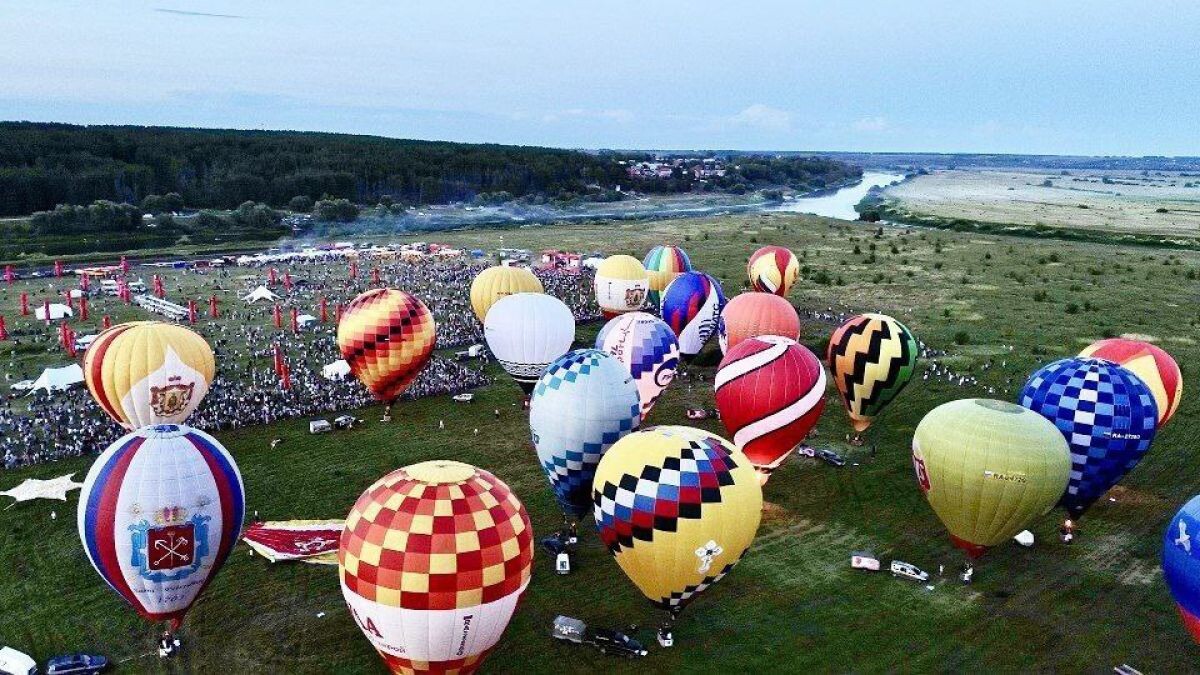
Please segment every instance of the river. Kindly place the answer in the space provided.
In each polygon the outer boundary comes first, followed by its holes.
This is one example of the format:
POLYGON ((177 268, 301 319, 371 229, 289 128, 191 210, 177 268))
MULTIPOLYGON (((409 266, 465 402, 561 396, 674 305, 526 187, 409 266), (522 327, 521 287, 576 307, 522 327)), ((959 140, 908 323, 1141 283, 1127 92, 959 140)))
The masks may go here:
POLYGON ((791 212, 813 214, 820 216, 849 220, 856 220, 858 215, 854 207, 867 193, 874 186, 885 186, 903 179, 904 175, 879 172, 864 172, 862 180, 858 184, 840 189, 833 193, 819 196, 793 199, 768 210, 779 212, 791 212))

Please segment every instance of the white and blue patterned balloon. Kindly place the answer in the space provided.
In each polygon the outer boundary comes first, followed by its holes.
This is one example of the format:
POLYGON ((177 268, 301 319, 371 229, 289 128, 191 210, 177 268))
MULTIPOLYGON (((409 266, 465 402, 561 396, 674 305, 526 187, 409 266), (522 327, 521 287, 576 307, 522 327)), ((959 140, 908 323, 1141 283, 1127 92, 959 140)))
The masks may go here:
POLYGON ((540 463, 548 478, 560 506, 566 514, 579 519, 591 510, 591 488, 596 468, 602 456, 612 444, 639 426, 641 417, 638 390, 631 375, 621 363, 607 353, 593 349, 582 349, 567 353, 550 364, 536 384, 530 402, 530 428, 540 463))
POLYGON ((644 312, 634 312, 619 316, 609 321, 601 330, 596 341, 596 348, 613 356, 625 366, 635 381, 641 402, 641 416, 645 418, 660 395, 673 380, 680 360, 678 340, 669 326, 657 317, 644 312))
POLYGON ((681 355, 688 360, 700 352, 710 337, 716 333, 720 315, 726 303, 726 299, 719 282, 713 276, 697 271, 691 271, 679 275, 667 286, 662 295, 660 312, 664 321, 678 337, 681 355))
POLYGON ((1147 386, 1129 370, 1107 360, 1076 357, 1056 361, 1035 372, 1024 386, 1019 399, 1021 405, 1038 413, 1056 425, 1067 441, 1071 452, 1072 467, 1067 490, 1059 503, 1077 518, 1137 464, 1148 450, 1155 434, 1157 422, 1157 405, 1147 386))

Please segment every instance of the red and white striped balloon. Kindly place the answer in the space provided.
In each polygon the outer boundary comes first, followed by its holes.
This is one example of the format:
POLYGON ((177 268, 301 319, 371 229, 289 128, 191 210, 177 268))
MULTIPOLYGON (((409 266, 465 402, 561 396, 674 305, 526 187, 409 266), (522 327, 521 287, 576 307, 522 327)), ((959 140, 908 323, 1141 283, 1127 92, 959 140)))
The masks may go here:
POLYGON ((820 361, 810 350, 789 338, 768 335, 749 338, 732 347, 721 362, 715 378, 716 401, 724 427, 760 473, 760 481, 765 483, 769 476, 804 439, 820 417, 825 405, 826 376, 820 361))

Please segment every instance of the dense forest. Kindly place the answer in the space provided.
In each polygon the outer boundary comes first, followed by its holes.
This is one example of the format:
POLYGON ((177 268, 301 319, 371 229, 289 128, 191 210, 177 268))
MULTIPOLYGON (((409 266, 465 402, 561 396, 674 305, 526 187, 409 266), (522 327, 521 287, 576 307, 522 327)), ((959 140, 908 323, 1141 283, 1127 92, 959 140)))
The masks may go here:
POLYGON ((421 204, 470 200, 480 193, 505 192, 517 198, 536 193, 550 195, 585 193, 589 184, 613 185, 625 176, 622 167, 606 157, 562 149, 404 140, 364 136, 317 133, 188 129, 121 126, 80 126, 38 123, 0 123, 0 215, 24 215, 53 208, 59 204, 86 205, 98 200, 140 205, 147 196, 178 193, 187 207, 233 209, 248 201, 284 208, 297 195, 315 200, 328 197, 375 205, 384 195, 400 203, 421 204))

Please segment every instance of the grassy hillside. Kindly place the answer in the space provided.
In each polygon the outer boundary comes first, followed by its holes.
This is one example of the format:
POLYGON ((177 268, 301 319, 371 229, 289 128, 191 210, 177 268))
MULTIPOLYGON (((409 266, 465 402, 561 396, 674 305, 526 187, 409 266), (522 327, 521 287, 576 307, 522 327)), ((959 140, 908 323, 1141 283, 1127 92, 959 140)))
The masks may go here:
MULTIPOLYGON (((778 243, 795 249, 807 271, 790 298, 803 310, 888 311, 931 346, 948 352, 941 365, 980 377, 981 386, 964 387, 918 378, 877 422, 870 435, 878 454, 841 442, 850 427, 832 390, 816 444, 829 446, 851 459, 841 470, 798 458, 779 469, 765 490, 770 507, 755 544, 739 567, 688 608, 676 628, 676 649, 653 649, 645 662, 626 662, 551 640, 547 630, 560 612, 600 625, 655 624, 659 618, 590 533, 585 531, 577 573, 560 578, 540 550, 526 600, 484 670, 492 672, 699 671, 719 666, 736 671, 1104 671, 1124 661, 1148 673, 1194 670, 1196 649, 1180 625, 1157 566, 1161 532, 1176 508, 1200 489, 1194 466, 1200 456, 1200 407, 1189 383, 1182 408, 1111 501, 1099 502, 1085 518, 1075 546, 1056 543, 1057 514, 1036 521, 1036 547, 1001 546, 984 557, 973 586, 962 587, 952 575, 962 560, 916 488, 908 455, 912 431, 926 411, 949 399, 988 395, 1011 400, 1029 371, 1105 335, 1132 333, 1146 335, 1177 356, 1187 380, 1196 376, 1200 254, 931 231, 886 230, 803 216, 777 215, 446 234, 437 239, 460 245, 550 247, 641 254, 656 242, 680 242, 698 267, 719 276, 729 295, 742 289, 745 259, 759 244, 778 243), (935 589, 848 569, 849 551, 862 548, 914 563, 934 573, 935 589)), ((391 468, 444 456, 485 466, 509 483, 526 504, 539 535, 558 526, 557 509, 533 455, 517 388, 502 376, 469 406, 438 398, 403 404, 391 425, 370 409, 365 427, 332 435, 308 436, 304 420, 219 434, 240 463, 251 512, 268 519, 341 517, 364 487, 391 468)), ((343 606, 334 569, 299 565, 269 565, 240 546, 188 618, 184 669, 205 672, 380 672, 379 662, 343 606)), ((156 635, 99 582, 77 541, 74 494, 67 504, 42 502, 0 511, 0 640, 45 656, 67 650, 96 650, 124 660, 130 670, 156 672, 164 667, 150 653, 156 635)), ((685 407, 712 406, 711 368, 695 368, 705 381, 678 380, 656 406, 648 423, 682 423, 685 407)), ((86 471, 90 458, 0 474, 2 488, 27 477, 86 471)), ((833 324, 804 318, 803 342, 820 352, 833 324)), ((589 343, 598 325, 579 330, 579 344, 589 343)), ((15 307, 13 293, 0 289, 0 306, 15 307)), ((167 286, 194 282, 172 276, 167 286)), ((702 426, 723 433, 718 422, 702 426)))

